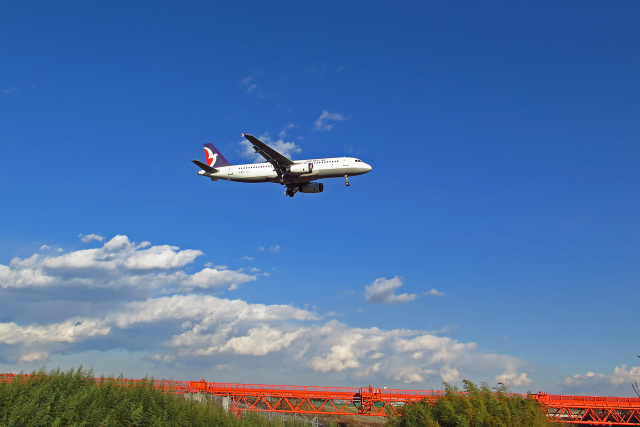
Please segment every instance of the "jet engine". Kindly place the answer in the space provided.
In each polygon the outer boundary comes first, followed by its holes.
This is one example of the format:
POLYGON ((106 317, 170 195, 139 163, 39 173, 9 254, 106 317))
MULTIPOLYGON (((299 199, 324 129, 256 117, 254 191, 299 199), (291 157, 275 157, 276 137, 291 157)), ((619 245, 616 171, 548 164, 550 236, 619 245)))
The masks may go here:
POLYGON ((312 173, 313 167, 313 163, 309 162, 310 163, 300 163, 292 165, 289 167, 288 172, 295 175, 299 175, 303 174, 312 173))
POLYGON ((312 182, 310 183, 304 184, 299 187, 299 191, 303 193, 318 193, 323 192, 323 183, 320 183, 312 182))

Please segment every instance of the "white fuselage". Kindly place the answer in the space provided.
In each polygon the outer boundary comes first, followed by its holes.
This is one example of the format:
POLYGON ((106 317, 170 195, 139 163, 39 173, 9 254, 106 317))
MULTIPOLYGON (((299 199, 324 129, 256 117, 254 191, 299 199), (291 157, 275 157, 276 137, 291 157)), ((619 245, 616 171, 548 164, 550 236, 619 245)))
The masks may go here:
MULTIPOLYGON (((284 176, 285 183, 307 182, 319 179, 360 175, 371 171, 371 166, 356 158, 348 157, 333 158, 304 160, 294 161, 292 168, 297 165, 305 165, 312 164, 311 173, 289 173, 284 176)), ((273 165, 265 162, 266 163, 246 164, 218 167, 216 173, 206 173, 200 170, 200 174, 208 176, 214 179, 219 179, 233 181, 259 183, 266 182, 281 182, 279 177, 273 165)))

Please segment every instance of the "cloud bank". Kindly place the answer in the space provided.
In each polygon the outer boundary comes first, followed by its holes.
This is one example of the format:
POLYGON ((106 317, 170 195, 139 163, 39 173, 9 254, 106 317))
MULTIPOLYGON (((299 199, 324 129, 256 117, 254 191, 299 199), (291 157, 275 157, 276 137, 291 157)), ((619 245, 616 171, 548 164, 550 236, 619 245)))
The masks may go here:
MULTIPOLYGON (((148 242, 136 243, 119 234, 97 248, 73 251, 54 256, 35 254, 25 259, 15 258, 7 265, 0 265, 0 336, 0 366, 20 371, 27 365, 37 367, 54 360, 71 360, 117 350, 128 354, 132 364, 153 364, 155 370, 172 372, 175 377, 190 379, 216 375, 218 381, 259 382, 266 374, 281 382, 309 382, 352 386, 362 383, 415 388, 432 388, 445 381, 454 383, 464 378, 494 378, 525 386, 530 383, 522 360, 511 356, 482 352, 474 342, 464 342, 422 329, 383 329, 375 327, 354 327, 316 311, 289 304, 264 304, 223 297, 219 294, 256 280, 256 276, 237 270, 207 267, 191 274, 186 271, 203 252, 169 245, 153 245, 148 242)), ((415 299, 415 295, 394 293, 403 284, 400 277, 378 279, 367 288, 368 300, 384 303, 401 303, 415 299)), ((93 366, 93 360, 82 360, 84 366, 93 366)), ((142 376, 155 372, 138 372, 142 376)))
POLYGON ((584 394, 581 390, 590 390, 589 394, 598 395, 611 395, 616 393, 611 391, 622 389, 631 390, 631 385, 635 383, 640 383, 640 366, 636 366, 628 368, 625 364, 620 366, 616 366, 611 374, 605 374, 590 372, 583 374, 577 374, 566 378, 559 384, 570 393, 584 394))
POLYGON ((84 290, 99 289, 117 289, 130 288, 138 291, 163 292, 188 291, 196 288, 201 289, 233 288, 257 278, 239 271, 221 270, 206 268, 192 275, 187 273, 182 269, 204 253, 198 250, 181 250, 177 247, 166 245, 152 246, 148 241, 137 244, 129 241, 128 236, 116 235, 99 248, 79 250, 56 256, 45 256, 37 254, 25 259, 15 258, 7 265, 0 265, 0 289, 27 289, 44 288, 51 290, 70 287, 84 290))

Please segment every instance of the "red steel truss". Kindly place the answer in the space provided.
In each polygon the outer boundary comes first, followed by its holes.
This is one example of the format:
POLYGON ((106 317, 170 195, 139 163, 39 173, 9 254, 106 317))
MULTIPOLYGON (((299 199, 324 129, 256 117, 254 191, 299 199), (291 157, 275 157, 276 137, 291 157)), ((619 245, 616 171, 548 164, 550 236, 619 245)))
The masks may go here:
MULTIPOLYGON (((158 389, 179 394, 198 393, 227 397, 232 412, 239 414, 245 411, 283 412, 316 415, 355 415, 378 416, 399 415, 401 407, 424 399, 433 402, 445 394, 441 391, 401 390, 397 389, 377 389, 370 386, 365 388, 327 387, 307 386, 218 383, 201 381, 155 381, 154 384, 158 389)), ((640 426, 640 398, 629 398, 549 395, 544 393, 523 395, 523 397, 536 399, 546 410, 549 418, 553 422, 589 425, 626 426, 640 426)), ((126 385, 135 384, 145 380, 123 379, 115 379, 126 385)), ((0 381, 11 381, 17 376, 13 374, 0 374, 0 381)))
POLYGON ((423 399, 436 400, 445 392, 435 391, 401 390, 366 388, 323 387, 311 386, 239 384, 219 383, 210 383, 201 381, 189 383, 192 391, 221 396, 230 396, 232 400, 232 410, 237 413, 243 411, 291 412, 318 415, 357 415, 386 416, 390 414, 399 414, 399 409, 409 402, 415 402, 423 399))
POLYGON ((547 410, 548 418, 553 421, 577 424, 616 426, 640 426, 640 398, 603 397, 589 396, 576 396, 548 395, 544 393, 533 395, 547 410))

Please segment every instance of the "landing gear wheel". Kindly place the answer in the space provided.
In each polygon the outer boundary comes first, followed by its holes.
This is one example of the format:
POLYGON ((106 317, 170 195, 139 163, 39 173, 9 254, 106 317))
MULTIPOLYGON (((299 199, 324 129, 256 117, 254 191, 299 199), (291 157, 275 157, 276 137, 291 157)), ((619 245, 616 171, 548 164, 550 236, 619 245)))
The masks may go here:
POLYGON ((345 181, 346 186, 349 186, 350 185, 349 180, 349 179, 348 175, 345 175, 345 179, 346 183, 345 181))
POLYGON ((293 197, 295 193, 295 191, 291 188, 287 188, 286 192, 285 190, 285 195, 291 197, 293 197))

